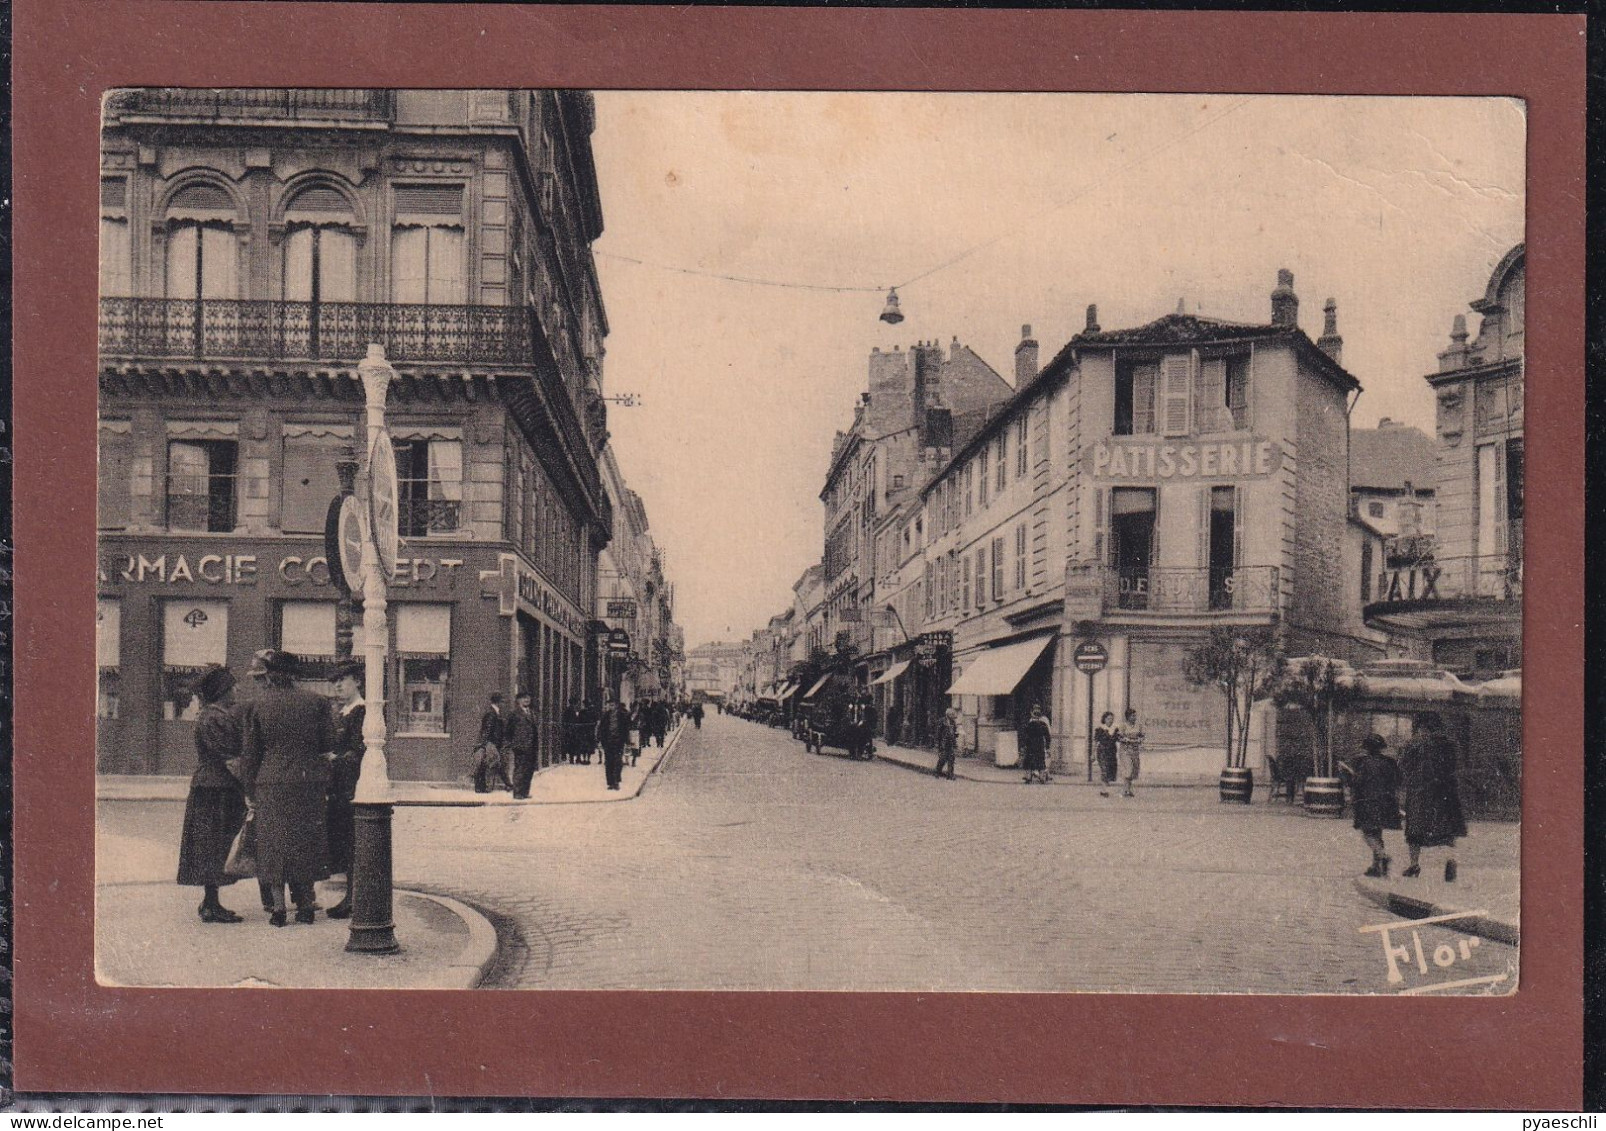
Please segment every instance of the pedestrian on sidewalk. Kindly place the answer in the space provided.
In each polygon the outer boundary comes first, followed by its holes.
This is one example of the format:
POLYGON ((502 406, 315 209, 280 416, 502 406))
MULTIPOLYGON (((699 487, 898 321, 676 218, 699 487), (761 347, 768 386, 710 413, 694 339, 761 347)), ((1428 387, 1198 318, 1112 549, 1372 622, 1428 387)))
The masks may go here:
POLYGON ((1138 778, 1140 771, 1141 748, 1145 737, 1135 708, 1128 706, 1125 711, 1123 725, 1117 732, 1118 757, 1123 788, 1122 797, 1129 798, 1134 797, 1133 782, 1138 778))
POLYGON ((889 747, 898 745, 902 735, 903 714, 902 705, 895 699, 887 710, 886 719, 886 739, 889 747))
POLYGON ((621 786, 624 752, 629 736, 632 721, 629 713, 622 703, 615 699, 610 699, 597 724, 596 741, 602 747, 606 781, 608 790, 619 790, 621 786))
POLYGON ((354 661, 339 666, 334 673, 334 689, 340 704, 335 717, 335 752, 325 809, 330 872, 344 876, 346 884, 345 895, 326 914, 331 919, 348 919, 352 914, 351 900, 355 839, 354 799, 365 749, 362 731, 365 719, 365 704, 361 695, 359 681, 365 670, 363 663, 354 661))
POLYGON ((529 692, 521 690, 515 697, 515 708, 506 721, 504 736, 513 761, 512 794, 515 799, 528 799, 532 780, 536 770, 537 750, 537 724, 531 708, 532 698, 529 692))
POLYGON ((656 747, 662 748, 667 732, 670 720, 670 713, 668 704, 664 701, 651 701, 649 705, 653 742, 656 747))
POLYGON ((202 703, 194 735, 198 764, 189 787, 182 828, 177 881, 182 886, 202 886, 205 894, 197 912, 204 923, 239 923, 243 918, 220 903, 219 888, 236 881, 224 871, 231 845, 244 822, 247 810, 244 790, 228 763, 238 761, 242 749, 239 716, 232 710, 235 679, 228 669, 220 666, 208 669, 197 682, 197 694, 202 703))
POLYGON ((938 726, 937 743, 938 759, 934 773, 936 777, 941 778, 945 776, 950 780, 954 780, 958 743, 959 712, 957 708, 949 707, 945 712, 938 726))
POLYGON ((700 731, 704 717, 704 709, 701 702, 695 702, 690 709, 690 715, 696 729, 700 731))
POLYGON ((587 701, 582 710, 580 739, 581 743, 580 762, 585 765, 591 765, 596 746, 597 728, 601 713, 594 699, 587 701))
POLYGON ((586 733, 585 711, 579 697, 574 696, 564 713, 563 724, 564 760, 571 764, 578 764, 589 745, 586 733))
POLYGON ((1445 847, 1453 849, 1444 866, 1444 882, 1455 882, 1457 875, 1457 864, 1452 853, 1456 839, 1467 834, 1457 781, 1458 748, 1445 733, 1442 718, 1435 712, 1425 712, 1413 720, 1413 739, 1402 751, 1402 771, 1405 782, 1405 836, 1411 862, 1401 875, 1412 878, 1420 875, 1420 850, 1429 847, 1445 847))
POLYGON ((490 773, 485 783, 486 788, 477 792, 490 792, 492 778, 500 781, 503 787, 512 790, 507 756, 504 750, 506 722, 503 712, 503 694, 495 690, 489 695, 487 708, 482 716, 476 747, 481 752, 482 764, 489 768, 490 773))
POLYGON ((1109 787, 1116 781, 1118 761, 1118 730, 1115 725, 1115 714, 1106 710, 1101 717, 1099 726, 1094 729, 1094 744, 1101 780, 1104 787, 1100 791, 1100 796, 1110 797, 1109 787))
POLYGON ((1051 780, 1046 765, 1048 749, 1051 739, 1049 724, 1041 703, 1032 705, 1030 717, 1018 732, 1018 745, 1022 754, 1023 768, 1027 771, 1023 779, 1027 783, 1047 783, 1051 780))
POLYGON ((266 658, 266 684, 244 721, 242 740, 242 770, 246 795, 256 810, 258 875, 268 883, 274 905, 269 920, 277 928, 287 924, 285 886, 296 905, 295 922, 307 924, 314 922, 314 883, 326 875, 327 837, 325 804, 334 756, 335 736, 332 714, 324 697, 294 685, 295 660, 286 653, 272 650, 266 658))
POLYGON ((1400 829, 1402 824, 1398 796, 1401 782, 1400 769, 1394 758, 1386 754, 1387 740, 1374 732, 1362 740, 1363 752, 1351 767, 1351 783, 1354 812, 1353 823, 1372 853, 1372 865, 1363 874, 1369 877, 1387 877, 1391 859, 1387 854, 1382 834, 1384 829, 1400 829))

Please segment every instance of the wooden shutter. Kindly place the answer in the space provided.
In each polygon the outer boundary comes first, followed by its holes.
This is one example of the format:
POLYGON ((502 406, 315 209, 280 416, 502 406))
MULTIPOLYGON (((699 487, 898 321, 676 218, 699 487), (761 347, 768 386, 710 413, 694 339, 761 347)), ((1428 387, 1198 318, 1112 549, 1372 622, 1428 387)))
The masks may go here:
POLYGON ((1208 486, 1198 488, 1198 553, 1197 560, 1200 568, 1208 569, 1210 562, 1210 537, 1212 521, 1213 487, 1208 486))
POLYGON ((132 461, 131 441, 129 435, 112 433, 102 428, 99 438, 98 499, 98 527, 105 529, 115 529, 127 526, 130 520, 132 461))
POLYGON ((1234 489, 1234 553, 1233 562, 1235 571, 1243 567, 1244 552, 1245 508, 1245 488, 1237 485, 1234 489))
POLYGON ((1094 532, 1093 559, 1101 563, 1113 564, 1113 553, 1107 555, 1107 533, 1108 489, 1096 486, 1090 488, 1094 501, 1094 532))
POLYGON ((1231 430, 1230 418, 1225 410, 1227 402, 1227 364, 1225 358, 1202 358, 1198 367, 1198 377, 1196 385, 1196 413, 1199 432, 1221 432, 1231 430))
POLYGON ((1157 388, 1159 381, 1159 367, 1151 362, 1133 366, 1132 375, 1132 434, 1152 434, 1158 430, 1156 418, 1157 388))
POLYGON ((1161 373, 1160 412, 1160 431, 1167 436, 1187 436, 1190 432, 1190 387, 1192 383, 1192 355, 1176 354, 1163 358, 1161 373))

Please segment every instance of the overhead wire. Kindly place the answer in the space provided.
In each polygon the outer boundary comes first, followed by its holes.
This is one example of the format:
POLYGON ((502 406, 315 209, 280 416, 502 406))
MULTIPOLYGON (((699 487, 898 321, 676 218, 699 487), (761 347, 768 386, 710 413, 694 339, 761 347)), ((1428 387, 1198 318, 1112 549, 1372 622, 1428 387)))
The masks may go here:
POLYGON ((1148 150, 1070 195, 1027 217, 1010 228, 974 245, 920 273, 890 286, 837 285, 815 284, 723 273, 711 270, 666 264, 627 255, 600 251, 594 253, 597 257, 620 261, 668 272, 765 287, 835 293, 879 293, 888 289, 901 290, 920 282, 1016 234, 1027 226, 1076 202, 1124 174, 1197 135, 1248 104, 1252 100, 1246 95, 1192 128, 1148 150))

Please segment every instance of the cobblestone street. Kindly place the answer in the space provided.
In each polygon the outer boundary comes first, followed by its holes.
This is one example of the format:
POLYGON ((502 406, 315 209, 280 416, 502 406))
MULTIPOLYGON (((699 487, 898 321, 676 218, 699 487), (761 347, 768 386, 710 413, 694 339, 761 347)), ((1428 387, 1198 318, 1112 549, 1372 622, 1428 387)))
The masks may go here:
MULTIPOLYGON (((701 732, 690 728, 640 798, 627 804, 396 810, 396 882, 464 899, 496 921, 504 950, 486 985, 517 988, 911 990, 1390 993, 1379 937, 1357 929, 1392 918, 1359 896, 1352 885, 1365 854, 1348 822, 1315 821, 1286 806, 1221 806, 1210 789, 1152 789, 1129 801, 1085 789, 938 781, 903 767, 808 754, 784 733, 725 716, 710 716, 701 732)), ((1464 873, 1514 862, 1516 827, 1475 824, 1459 855, 1464 873)), ((115 804, 103 821, 121 835, 160 837, 180 807, 115 804)), ((1515 972, 1515 949, 1484 940, 1437 981, 1515 972)), ((1428 952, 1465 936, 1428 925, 1420 933, 1428 952)))

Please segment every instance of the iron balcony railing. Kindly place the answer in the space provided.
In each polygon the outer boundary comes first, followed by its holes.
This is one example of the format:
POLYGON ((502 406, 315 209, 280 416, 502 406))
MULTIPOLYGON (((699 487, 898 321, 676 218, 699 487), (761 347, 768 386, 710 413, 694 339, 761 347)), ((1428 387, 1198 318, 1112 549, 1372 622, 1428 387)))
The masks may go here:
POLYGON ((260 88, 204 89, 157 88, 122 92, 113 99, 112 112, 226 120, 248 120, 252 119, 389 121, 393 116, 393 92, 382 89, 315 88, 305 89, 260 88))
POLYGON ((321 303, 261 300, 122 298, 100 299, 99 342, 103 356, 146 359, 181 358, 212 360, 280 360, 349 362, 364 355, 369 342, 383 342, 391 361, 531 366, 535 357, 533 312, 516 307, 366 303, 321 303))
POLYGON ((1208 568, 1154 568, 1135 570, 1107 567, 1104 572, 1104 608, 1106 612, 1169 614, 1227 612, 1273 612, 1279 607, 1279 569, 1274 566, 1250 566, 1227 570, 1215 570, 1208 568))
POLYGON ((1393 561, 1372 579, 1369 604, 1479 600, 1521 603, 1522 597, 1522 558, 1519 550, 1515 553, 1447 558, 1429 558, 1413 561, 1393 561))

